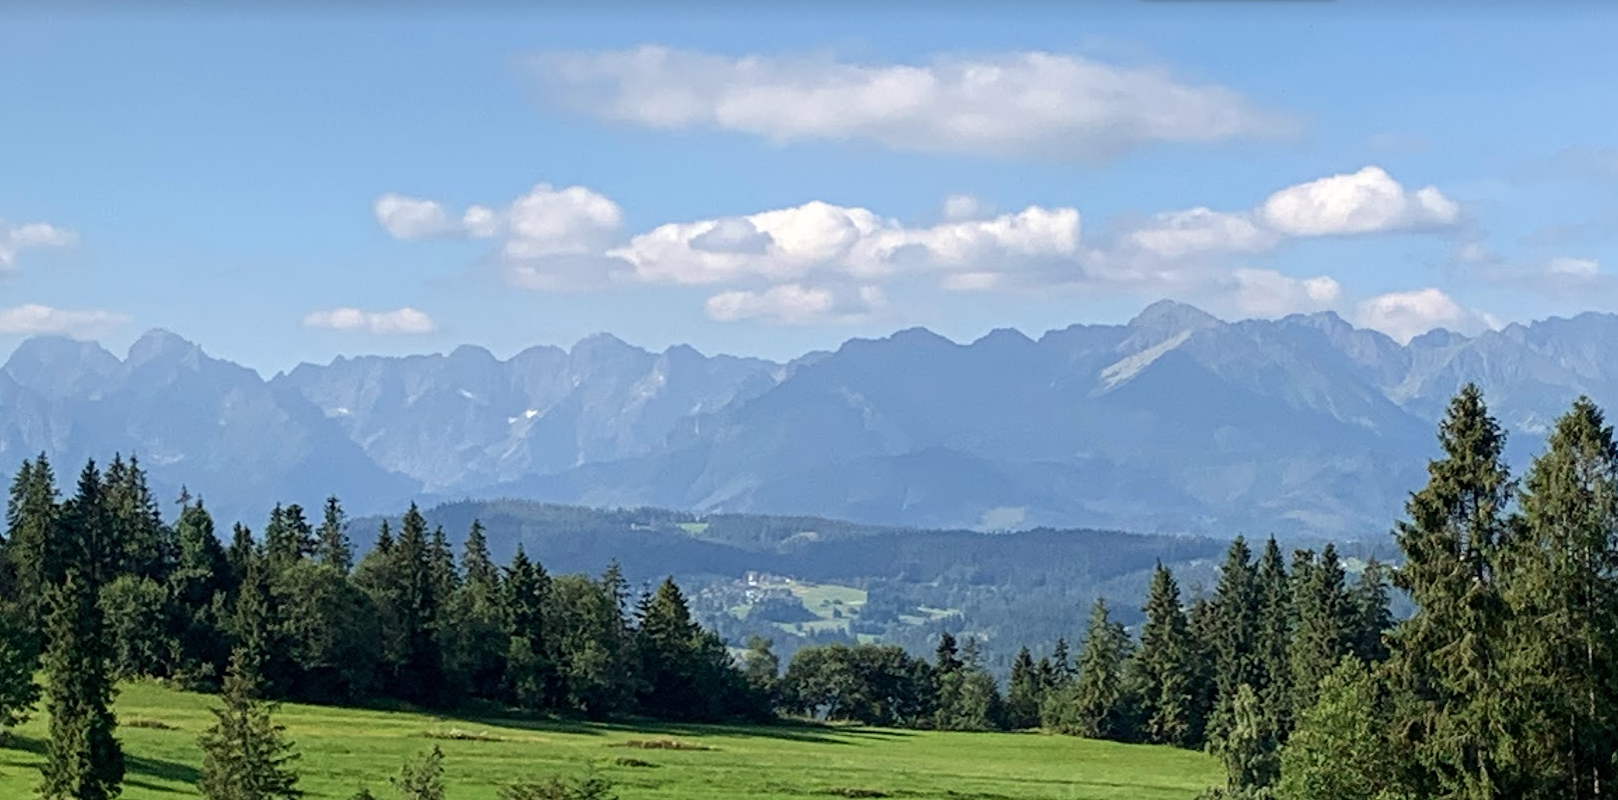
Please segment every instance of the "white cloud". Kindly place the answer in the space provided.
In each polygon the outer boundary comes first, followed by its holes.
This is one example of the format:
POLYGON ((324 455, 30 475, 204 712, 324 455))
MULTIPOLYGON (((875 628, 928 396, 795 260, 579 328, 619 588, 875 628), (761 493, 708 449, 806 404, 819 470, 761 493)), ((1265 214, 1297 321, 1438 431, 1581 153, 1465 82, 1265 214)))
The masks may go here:
POLYGON ((405 240, 453 237, 487 238, 506 235, 505 252, 515 260, 553 255, 597 252, 611 242, 622 222, 622 212, 616 204, 596 192, 577 186, 558 189, 540 182, 501 211, 474 204, 455 218, 437 201, 388 193, 375 200, 373 208, 376 219, 392 237, 405 240))
POLYGON ((93 338, 105 335, 129 321, 125 315, 103 310, 89 309, 80 310, 55 308, 39 304, 25 304, 12 307, 0 309, 0 333, 29 335, 42 334, 66 335, 78 338, 93 338))
POLYGON ((1498 321, 1489 315, 1464 307, 1440 289, 1430 287, 1417 290, 1382 294, 1363 301, 1358 306, 1356 320, 1360 325, 1378 330, 1403 343, 1408 343, 1412 338, 1439 328, 1444 328, 1464 334, 1474 334, 1483 330, 1500 327, 1498 321))
POLYGON ((755 319, 794 324, 846 319, 868 311, 846 287, 932 286, 951 292, 1076 290, 1190 298, 1236 313, 1270 316, 1351 306, 1343 286, 1330 276, 1297 277, 1233 259, 1264 255, 1293 238, 1424 225, 1458 217, 1458 209, 1432 187, 1409 193, 1375 166, 1349 176, 1335 176, 1281 190, 1253 210, 1229 212, 1200 207, 1150 216, 1101 244, 1086 241, 1078 208, 1030 206, 1014 213, 991 214, 970 195, 946 197, 940 221, 931 224, 902 221, 865 208, 816 201, 754 213, 666 223, 633 235, 624 229, 623 210, 609 198, 580 185, 561 189, 542 183, 499 209, 473 205, 456 222, 437 202, 394 196, 377 218, 397 235, 428 231, 498 237, 497 259, 510 286, 552 292, 652 285, 715 286, 705 308, 710 318, 728 320, 755 319))
POLYGON ((887 307, 887 300, 882 288, 872 285, 862 286, 855 290, 844 292, 822 287, 809 287, 799 284, 791 283, 774 286, 761 292, 737 290, 723 292, 712 296, 705 301, 705 311, 712 320, 723 322, 757 320, 780 325, 804 325, 864 321, 887 307))
POLYGON ((599 253, 616 235, 622 224, 622 210, 608 198, 578 185, 560 190, 542 182, 514 201, 506 212, 507 239, 504 249, 506 256, 518 260, 548 256, 599 253))
POLYGON ((394 311, 370 312, 350 307, 340 307, 334 309, 312 312, 304 317, 303 324, 307 327, 328 329, 347 332, 367 332, 375 334, 420 334, 429 333, 437 329, 435 321, 427 314, 411 307, 403 307, 394 311))
POLYGON ((74 232, 45 223, 38 222, 10 225, 0 219, 0 272, 5 272, 14 268, 20 251, 27 249, 58 248, 72 247, 77 244, 77 236, 74 232))
POLYGON ((713 128, 753 134, 778 142, 864 139, 899 150, 1094 159, 1109 158, 1153 142, 1211 142, 1289 132, 1294 126, 1277 115, 1261 111, 1237 92, 1217 85, 1189 83, 1162 69, 1113 65, 1080 56, 1021 51, 977 58, 940 57, 927 64, 853 64, 826 57, 729 56, 648 46, 630 50, 550 54, 537 59, 534 77, 561 101, 603 119, 663 129, 713 128))
POLYGON ((1126 246, 1163 258, 1172 259, 1211 253, 1260 253, 1273 247, 1281 238, 1275 233, 1261 227, 1247 214, 1218 212, 1202 207, 1161 214, 1125 234, 1123 241, 1126 246))
POLYGON ((1558 278, 1576 280, 1584 280, 1596 277, 1599 272, 1599 263, 1593 259, 1566 257, 1558 257, 1551 260, 1546 265, 1545 272, 1550 276, 1558 278))
POLYGON ((906 273, 949 275, 975 272, 1016 270, 1019 266, 1050 259, 1073 259, 1079 248, 1080 218, 1076 209, 1030 207, 1020 212, 983 219, 951 221, 925 227, 910 227, 862 208, 849 208, 816 201, 796 207, 763 212, 740 218, 667 224, 635 237, 625 247, 609 252, 629 264, 636 278, 645 282, 701 285, 748 279, 790 283, 818 273, 870 280, 906 273))
POLYGON ((1225 302, 1242 314, 1263 317, 1276 317, 1292 313, 1328 310, 1338 306, 1343 296, 1342 286, 1330 276, 1317 276, 1300 279, 1275 271, 1256 269, 1237 269, 1232 274, 1229 295, 1225 302))
POLYGON ((1452 226, 1460 220, 1460 207, 1432 186, 1413 191, 1408 190, 1378 166, 1368 166, 1354 173, 1334 175, 1283 189, 1271 195, 1258 210, 1263 221, 1278 232, 1299 237, 1358 234, 1452 226))

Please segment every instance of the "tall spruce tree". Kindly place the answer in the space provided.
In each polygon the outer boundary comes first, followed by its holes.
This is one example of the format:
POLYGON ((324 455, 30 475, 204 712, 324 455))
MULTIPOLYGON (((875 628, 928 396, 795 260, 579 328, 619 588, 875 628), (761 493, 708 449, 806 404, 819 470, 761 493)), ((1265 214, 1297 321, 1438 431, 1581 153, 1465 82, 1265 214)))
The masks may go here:
POLYGON ((1294 599, 1297 625, 1290 650, 1291 690, 1290 705, 1295 715, 1314 705, 1320 682, 1337 668, 1339 660, 1352 652, 1354 627, 1358 616, 1346 586, 1346 576, 1332 544, 1326 544, 1318 558, 1311 558, 1300 565, 1301 575, 1295 575, 1296 595, 1294 599))
POLYGON ((40 791, 45 800, 110 800, 121 792, 125 764, 121 746, 115 735, 117 723, 111 706, 116 691, 111 677, 109 645, 99 601, 100 590, 112 580, 120 553, 106 505, 101 476, 92 460, 81 473, 75 496, 66 502, 53 537, 62 543, 63 576, 48 588, 46 625, 48 645, 44 661, 49 678, 47 695, 50 718, 50 738, 40 791))
POLYGON ((1466 385, 1450 403, 1438 435, 1443 455, 1429 464, 1429 483, 1406 502, 1407 521, 1399 523, 1394 535, 1407 560, 1395 576, 1396 585, 1408 592, 1417 609, 1394 636, 1394 672, 1401 698, 1396 725, 1404 750, 1414 756, 1406 775, 1415 794, 1469 800, 1493 800, 1512 796, 1509 731, 1505 705, 1508 686, 1504 661, 1507 611, 1500 584, 1502 552, 1509 539, 1507 509, 1514 487, 1503 458, 1505 436, 1475 385, 1466 385))
POLYGON ((345 576, 351 571, 353 564, 353 551, 352 544, 347 534, 347 518, 339 499, 334 495, 327 498, 324 505, 322 522, 316 532, 317 546, 317 555, 321 561, 334 567, 345 576))
POLYGON ((12 484, 7 509, 6 555, 15 588, 16 613, 19 620, 38 620, 45 588, 61 578, 63 552, 56 540, 56 529, 60 508, 54 475, 46 455, 41 453, 37 458, 23 463, 12 484))
POLYGON ((252 657, 239 649, 232 654, 222 693, 223 707, 211 709, 216 718, 215 724, 201 734, 197 740, 204 756, 197 789, 205 800, 293 800, 304 794, 297 786, 298 776, 292 765, 298 758, 293 743, 286 738, 284 727, 272 721, 273 704, 265 702, 257 693, 263 682, 253 671, 252 657))
POLYGON ((1255 642, 1255 688, 1267 735, 1274 737, 1271 748, 1278 748, 1290 727, 1290 693, 1291 675, 1289 655, 1293 614, 1292 603, 1292 588, 1282 553, 1274 536, 1268 538, 1256 569, 1255 576, 1259 605, 1257 638, 1255 642))
POLYGON ((504 579, 505 621, 507 625, 507 648, 504 660, 504 685, 509 700, 524 708, 541 709, 556 704, 560 681, 556 661, 557 648, 548 625, 551 583, 541 564, 529 559, 520 544, 504 579))
POLYGON ((1129 638, 1122 625, 1112 620, 1104 599, 1098 598, 1092 607, 1084 644, 1080 656, 1077 676, 1071 687, 1072 719, 1072 732, 1090 738, 1124 739, 1129 735, 1126 716, 1123 671, 1129 652, 1129 638))
POLYGON ((1514 791, 1522 798, 1595 798, 1617 790, 1613 753, 1618 750, 1618 447, 1601 411, 1587 398, 1580 398, 1553 429, 1547 451, 1534 461, 1523 482, 1521 533, 1510 545, 1510 579, 1504 590, 1511 617, 1509 630, 1512 684, 1509 693, 1517 770, 1522 773, 1514 791))
POLYGON ((1040 724, 1040 708, 1046 687, 1027 647, 1022 647, 1013 661, 1009 677, 1006 703, 1008 726, 1015 730, 1034 728, 1040 724))
POLYGON ((391 555, 400 571, 400 581, 393 611, 400 626, 404 650, 399 676, 399 690, 405 698, 426 704, 434 704, 442 701, 444 684, 441 653, 437 631, 442 598, 440 594, 442 576, 436 566, 435 549, 430 540, 426 522, 413 502, 402 518, 398 537, 391 555))
POLYGON ((1146 619, 1141 629, 1139 647, 1130 662, 1130 683, 1139 700, 1143 738, 1149 742, 1185 746, 1192 744, 1192 734, 1198 729, 1196 699, 1195 655, 1184 610, 1181 606, 1179 587, 1171 572, 1159 562, 1156 567, 1144 611, 1146 619))
POLYGON ((1394 624, 1390 599, 1388 569, 1375 558, 1368 560, 1351 593, 1354 617, 1351 639, 1354 654, 1365 663, 1377 664, 1387 660, 1389 653, 1386 637, 1394 624))
POLYGON ((1240 685, 1251 687, 1260 682, 1258 651, 1261 599, 1251 552, 1242 536, 1231 541, 1213 596, 1208 605, 1206 624, 1197 629, 1209 638, 1205 645, 1213 659, 1213 712, 1209 721, 1207 735, 1211 743, 1217 745, 1230 728, 1232 717, 1232 705, 1240 685))

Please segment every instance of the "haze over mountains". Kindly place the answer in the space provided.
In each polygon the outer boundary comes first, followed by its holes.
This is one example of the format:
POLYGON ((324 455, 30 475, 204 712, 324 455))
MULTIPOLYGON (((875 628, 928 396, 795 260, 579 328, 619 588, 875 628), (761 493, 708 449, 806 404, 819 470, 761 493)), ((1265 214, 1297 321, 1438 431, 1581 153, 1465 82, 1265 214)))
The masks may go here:
POLYGON ((963 345, 918 328, 786 362, 704 355, 683 345, 655 354, 600 333, 564 350, 541 345, 502 361, 479 347, 463 346, 446 355, 340 358, 326 366, 305 364, 267 380, 167 331, 148 332, 121 359, 93 343, 46 336, 25 341, 0 370, 0 467, 10 470, 31 453, 48 452, 64 485, 87 457, 136 452, 160 489, 201 493, 216 513, 257 522, 270 498, 312 506, 335 491, 355 514, 395 509, 406 501, 506 496, 592 505, 652 506, 707 511, 813 514, 875 523, 941 527, 1084 526, 1142 531, 1366 536, 1387 531, 1434 451, 1434 424, 1459 384, 1478 380, 1510 435, 1515 464, 1538 450, 1548 425, 1581 392, 1604 404, 1618 398, 1618 315, 1590 313, 1467 337, 1439 330, 1403 344, 1328 313, 1226 323, 1190 306, 1164 301, 1124 325, 1077 325, 1033 338, 1005 329, 963 345))

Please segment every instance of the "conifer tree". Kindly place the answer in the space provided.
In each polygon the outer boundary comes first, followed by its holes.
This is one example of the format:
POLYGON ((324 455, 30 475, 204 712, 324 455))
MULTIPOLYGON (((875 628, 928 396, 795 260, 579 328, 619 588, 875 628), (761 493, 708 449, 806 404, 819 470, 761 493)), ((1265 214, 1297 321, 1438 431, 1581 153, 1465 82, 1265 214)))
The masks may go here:
POLYGON ((521 707, 533 709, 545 708, 553 703, 559 682, 553 657, 554 649, 547 623, 547 613, 550 590, 550 579, 540 564, 530 560, 519 544, 504 582, 508 647, 505 660, 505 684, 509 699, 521 707))
POLYGON ((1052 686, 1059 688, 1066 687, 1071 681, 1074 675, 1074 669, 1071 658, 1069 645, 1065 637, 1059 637, 1054 645, 1050 658, 1052 670, 1052 686))
POLYGON ((1123 668, 1129 653, 1129 639, 1122 625, 1113 621, 1104 599, 1098 598, 1092 607, 1085 640, 1079 661, 1078 674, 1070 689, 1073 708, 1072 732, 1088 738, 1125 738, 1128 734, 1124 703, 1123 668))
POLYGON ((327 498, 324 505, 322 522, 316 532, 317 546, 317 553, 321 561, 334 567, 345 576, 351 571, 353 564, 353 548, 347 533, 347 518, 338 498, 334 495, 327 498))
POLYGON ((1258 651, 1261 597, 1250 550, 1243 537, 1237 536, 1229 547, 1208 611, 1206 625, 1198 628, 1210 638, 1205 645, 1212 657, 1214 710, 1209 721, 1208 738, 1216 743, 1229 729, 1231 721, 1231 705, 1240 686, 1252 687, 1260 682, 1258 651))
POLYGON ((510 642, 510 632, 499 574, 489 556, 481 524, 475 521, 464 545, 461 569, 466 579, 452 596, 447 612, 445 656, 448 672, 473 696, 493 699, 500 697, 506 670, 505 662, 510 642))
POLYGON ((1194 651, 1185 614, 1181 607, 1179 588, 1171 572, 1159 562, 1155 570, 1144 611, 1147 618, 1141 630, 1139 647, 1130 663, 1130 685, 1139 698, 1143 737, 1149 742, 1182 746, 1191 745, 1193 732, 1198 728, 1196 720, 1194 651))
POLYGON ((1230 702, 1230 727, 1218 751, 1225 766, 1227 778, 1227 788, 1232 794, 1269 787, 1278 776, 1279 766, 1275 747, 1276 741, 1257 694, 1249 684, 1240 684, 1230 702))
POLYGON ((1313 706, 1320 681, 1333 672, 1342 657, 1351 653, 1353 628, 1358 616, 1345 585, 1346 577, 1333 545, 1327 543, 1318 558, 1303 563, 1297 576, 1295 603, 1297 626, 1290 651, 1291 681, 1291 709, 1298 714, 1313 706))
POLYGON ((197 788, 205 800, 293 800, 304 795, 297 787, 298 776, 292 766, 298 757, 292 742, 285 737, 284 727, 272 722, 273 704, 265 702, 258 693, 263 682, 261 677, 253 673, 252 657, 239 649, 232 654, 222 693, 223 707, 211 709, 216 718, 215 724, 201 734, 198 741, 204 758, 197 788))
POLYGON ((113 536, 122 551, 119 558, 118 570, 159 582, 166 581, 177 555, 173 532, 163 521, 158 503, 150 491, 145 473, 134 455, 126 462, 116 455, 104 477, 107 510, 113 527, 113 536))
POLYGON ((1292 588, 1278 543, 1273 536, 1268 538, 1255 572, 1259 606, 1255 659, 1254 691, 1257 695, 1267 731, 1277 739, 1270 745, 1272 749, 1278 748, 1290 727, 1290 695, 1291 673, 1289 662, 1292 617, 1292 588))
POLYGON ((1580 398, 1554 427, 1547 452, 1535 460, 1523 481, 1521 533, 1509 546, 1510 581, 1503 587, 1511 616, 1506 640, 1510 643, 1512 730, 1520 781, 1513 789, 1523 798, 1593 798, 1617 788, 1613 754, 1618 747, 1618 561, 1618 447, 1601 411, 1587 398, 1580 398))
POLYGON ((425 520, 413 502, 402 519, 398 538, 391 555, 400 571, 400 582, 393 612, 400 626, 404 649, 398 687, 405 698, 424 703, 438 703, 445 699, 440 691, 443 687, 442 661, 437 632, 441 600, 434 549, 430 541, 425 520))
POLYGON ((230 593, 234 596, 245 579, 248 565, 255 559, 258 550, 250 529, 240 523, 234 523, 232 530, 232 538, 226 553, 226 560, 229 567, 230 583, 230 593))
POLYGON ((1008 726, 1016 731, 1037 727, 1040 722, 1040 706, 1046 689, 1028 647, 1022 647, 1014 659, 1010 672, 1006 702, 1008 726))
POLYGON ((1394 537, 1407 559, 1394 578, 1417 606, 1414 615, 1402 623, 1393 641, 1394 672, 1402 700, 1395 723, 1404 750, 1414 756, 1408 776, 1417 794, 1483 800, 1511 796, 1509 756, 1510 748, 1504 702, 1508 690, 1502 650, 1506 645, 1506 608, 1499 583, 1502 550, 1510 538, 1506 512, 1514 487, 1503 458, 1505 436, 1496 420, 1489 415, 1479 388, 1467 384, 1451 402, 1438 434, 1443 456, 1429 463, 1429 483, 1406 502, 1407 520, 1397 526, 1394 537))
POLYGON ((50 643, 43 660, 48 678, 46 698, 50 721, 50 736, 40 793, 47 800, 110 800, 121 793, 125 764, 121 746, 115 735, 117 722, 111 707, 115 695, 96 596, 85 574, 70 568, 64 579, 46 589, 46 631, 50 643))
POLYGON ((1388 573, 1385 566, 1373 558, 1368 561, 1352 590, 1351 597, 1355 619, 1351 634, 1353 651, 1358 658, 1367 663, 1376 664, 1386 661, 1389 655, 1386 637, 1394 625, 1390 602, 1388 573))

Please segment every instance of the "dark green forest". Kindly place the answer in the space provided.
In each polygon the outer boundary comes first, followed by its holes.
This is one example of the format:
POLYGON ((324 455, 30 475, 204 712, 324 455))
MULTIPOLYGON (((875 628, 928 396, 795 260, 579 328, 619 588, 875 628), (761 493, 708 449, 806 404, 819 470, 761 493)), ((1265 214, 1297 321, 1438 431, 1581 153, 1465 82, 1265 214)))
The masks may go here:
POLYGON ((554 572, 521 545, 497 561, 480 520, 469 521, 458 545, 412 505, 397 521, 382 521, 360 555, 337 497, 312 515, 297 505, 278 506, 257 534, 238 523, 224 537, 201 499, 183 495, 167 521, 136 458, 86 464, 65 490, 44 455, 24 463, 11 485, 0 571, 0 722, 14 725, 42 702, 52 717, 42 796, 94 800, 116 797, 125 770, 111 704, 120 680, 147 676, 222 695, 219 724, 203 736, 202 793, 209 798, 296 796, 294 762, 269 715, 277 699, 351 705, 402 703, 430 709, 494 708, 544 715, 698 721, 806 718, 942 730, 1044 729, 1086 737, 1207 749, 1224 761, 1229 780, 1209 796, 1237 798, 1594 798, 1614 779, 1618 719, 1618 446, 1599 409, 1582 398, 1558 423, 1546 450, 1518 481, 1503 462, 1504 435, 1474 386, 1456 395, 1439 430, 1440 453, 1394 530, 1395 566, 1371 562, 1352 579, 1334 545, 1284 552, 1277 540, 1230 542, 1212 587, 1191 597, 1162 562, 1153 570, 1133 634, 1104 599, 1093 602, 1080 642, 1024 640, 1003 683, 986 665, 983 639, 944 630, 924 653, 892 643, 851 641, 800 647, 784 663, 768 639, 754 637, 738 657, 718 633, 695 622, 687 596, 672 578, 637 591, 620 564, 608 561, 598 575, 554 572), (1396 622, 1389 598, 1395 590, 1408 596, 1414 612, 1396 622))

